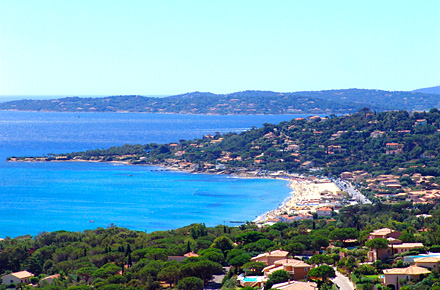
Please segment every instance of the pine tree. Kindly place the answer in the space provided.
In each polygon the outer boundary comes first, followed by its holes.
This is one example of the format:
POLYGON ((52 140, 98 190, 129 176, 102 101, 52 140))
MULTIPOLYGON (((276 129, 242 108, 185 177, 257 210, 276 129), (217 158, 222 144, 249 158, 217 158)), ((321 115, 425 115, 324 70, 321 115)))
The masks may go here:
POLYGON ((128 257, 128 266, 131 267, 132 265, 132 261, 131 254, 129 254, 128 257))
POLYGON ((191 252, 190 241, 187 242, 187 246, 186 253, 187 253, 191 252))

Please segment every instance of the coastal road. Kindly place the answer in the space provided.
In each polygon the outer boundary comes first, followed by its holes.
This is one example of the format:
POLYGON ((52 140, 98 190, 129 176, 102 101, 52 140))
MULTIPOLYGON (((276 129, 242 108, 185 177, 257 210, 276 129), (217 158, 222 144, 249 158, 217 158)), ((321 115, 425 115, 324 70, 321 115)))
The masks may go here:
POLYGON ((348 278, 337 271, 335 271, 336 275, 336 276, 333 280, 332 278, 332 282, 338 286, 340 290, 354 290, 353 284, 351 282, 348 278))
POLYGON ((362 204, 371 204, 371 201, 357 190, 350 182, 338 179, 334 179, 333 182, 335 182, 341 189, 346 191, 350 196, 357 201, 362 204))

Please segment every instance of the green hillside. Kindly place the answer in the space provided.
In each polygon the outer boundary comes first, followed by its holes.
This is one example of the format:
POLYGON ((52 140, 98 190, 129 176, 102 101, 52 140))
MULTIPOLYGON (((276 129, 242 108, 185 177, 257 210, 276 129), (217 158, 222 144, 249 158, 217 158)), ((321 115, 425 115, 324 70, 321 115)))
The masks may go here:
POLYGON ((434 94, 426 94, 414 92, 394 92, 375 90, 347 89, 349 90, 340 90, 308 92, 281 93, 266 91, 246 91, 227 94, 217 94, 196 92, 161 98, 137 96, 112 96, 100 98, 87 98, 71 97, 49 100, 22 100, 0 103, 0 110, 43 111, 66 112, 139 112, 193 114, 292 114, 299 113, 328 114, 332 113, 337 114, 353 113, 365 107, 369 107, 372 111, 403 110, 427 110, 440 107, 440 95, 434 94))

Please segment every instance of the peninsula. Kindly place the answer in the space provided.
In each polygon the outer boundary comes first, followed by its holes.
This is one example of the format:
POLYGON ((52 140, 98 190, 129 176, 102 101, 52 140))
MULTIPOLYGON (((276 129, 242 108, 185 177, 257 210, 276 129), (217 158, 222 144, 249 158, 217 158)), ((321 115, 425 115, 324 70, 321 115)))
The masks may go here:
POLYGON ((219 94, 195 92, 161 98, 155 97, 146 97, 137 95, 127 96, 113 96, 94 98, 69 97, 57 99, 35 100, 22 100, 0 103, 0 110, 35 111, 64 112, 133 112, 156 113, 195 114, 216 114, 220 115, 231 114, 303 114, 307 113, 314 114, 352 114, 365 107, 369 107, 373 111, 402 110, 427 110, 440 105, 440 95, 433 93, 412 92, 354 89, 340 90, 312 91, 285 93, 266 91, 245 91, 226 94, 219 94))
POLYGON ((277 125, 269 124, 240 133, 206 135, 199 139, 186 140, 165 144, 130 145, 78 152, 37 157, 9 157, 7 161, 42 161, 47 162, 68 161, 119 162, 138 165, 158 165, 177 170, 218 174, 233 174, 244 177, 292 177, 292 174, 308 174, 347 179, 362 183, 364 193, 372 200, 405 200, 410 195, 412 199, 422 202, 425 195, 437 200, 440 181, 440 110, 432 109, 428 112, 414 112, 398 111, 377 113, 364 109, 357 113, 347 116, 340 116, 297 118, 277 125))

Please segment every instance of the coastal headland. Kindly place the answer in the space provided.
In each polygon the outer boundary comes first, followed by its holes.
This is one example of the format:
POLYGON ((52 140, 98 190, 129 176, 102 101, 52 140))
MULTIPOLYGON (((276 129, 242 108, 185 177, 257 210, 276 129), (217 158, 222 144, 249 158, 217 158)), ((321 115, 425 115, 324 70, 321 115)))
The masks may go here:
MULTIPOLYGON (((263 124, 263 128, 253 128, 242 133, 208 134, 199 139, 185 140, 162 144, 128 145, 63 154, 51 154, 41 157, 9 157, 7 161, 74 162, 113 162, 137 165, 147 165, 160 166, 170 169, 194 173, 223 174, 254 178, 284 178, 291 179, 297 177, 315 175, 352 180, 359 185, 370 200, 394 201, 407 198, 415 202, 428 203, 432 199, 438 199, 440 153, 439 138, 440 110, 432 109, 428 112, 414 112, 398 111, 375 113, 366 108, 350 116, 311 116, 307 118, 297 118, 277 124, 263 124)), ((319 194, 322 200, 330 199, 334 202, 328 206, 321 202, 317 206, 330 207, 330 212, 338 207, 349 203, 349 196, 339 196, 339 204, 334 200, 337 189, 329 185, 329 188, 319 189, 318 184, 327 182, 313 180, 313 186, 318 189, 307 189, 294 184, 295 202, 285 203, 290 207, 277 211, 278 215, 266 215, 276 220, 310 219, 319 194)), ((355 200, 366 200, 351 189, 343 188, 348 190, 355 200)))

